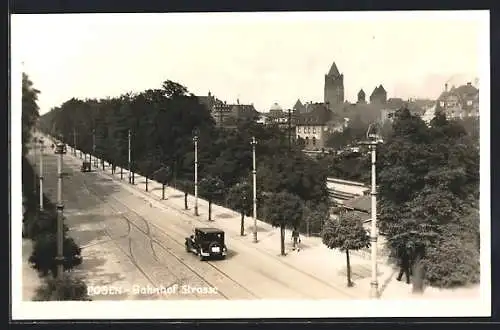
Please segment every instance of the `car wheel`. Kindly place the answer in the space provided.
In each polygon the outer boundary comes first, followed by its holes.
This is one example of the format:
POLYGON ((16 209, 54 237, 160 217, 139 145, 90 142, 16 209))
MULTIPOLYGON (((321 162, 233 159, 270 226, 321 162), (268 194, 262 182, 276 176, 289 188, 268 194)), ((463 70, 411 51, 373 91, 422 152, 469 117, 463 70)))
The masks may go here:
POLYGON ((199 254, 199 257, 200 261, 205 261, 205 257, 203 255, 199 254))

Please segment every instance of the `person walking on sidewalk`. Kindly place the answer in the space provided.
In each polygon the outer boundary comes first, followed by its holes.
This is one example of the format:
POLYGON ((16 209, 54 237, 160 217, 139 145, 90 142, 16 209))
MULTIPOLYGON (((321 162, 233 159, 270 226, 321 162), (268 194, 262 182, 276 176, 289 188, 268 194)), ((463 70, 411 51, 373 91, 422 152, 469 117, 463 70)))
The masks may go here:
POLYGON ((293 248, 294 252, 297 248, 297 252, 301 251, 300 250, 300 246, 298 245, 302 242, 301 241, 299 232, 297 228, 294 228, 292 232, 293 248))
POLYGON ((401 281, 401 280, 404 274, 405 275, 407 284, 410 284, 411 268, 412 264, 411 260, 412 252, 412 248, 411 243, 408 243, 405 247, 401 249, 399 257, 400 267, 400 271, 397 278, 397 281, 401 281))

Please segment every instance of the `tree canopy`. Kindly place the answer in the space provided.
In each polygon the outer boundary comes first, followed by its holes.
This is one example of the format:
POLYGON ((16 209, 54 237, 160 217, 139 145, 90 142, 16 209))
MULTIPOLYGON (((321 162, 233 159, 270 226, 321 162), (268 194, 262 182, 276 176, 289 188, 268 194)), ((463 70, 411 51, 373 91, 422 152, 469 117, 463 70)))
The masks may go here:
MULTIPOLYGON (((427 277, 433 284, 445 286, 454 281, 438 280, 432 272, 448 258, 445 247, 450 244, 448 240, 471 241, 477 239, 479 231, 479 216, 466 216, 476 207, 479 196, 479 154, 477 149, 463 127, 455 121, 447 120, 444 114, 438 113, 428 126, 418 117, 413 115, 405 108, 396 113, 392 133, 384 145, 380 147, 379 174, 379 185, 380 230, 386 234, 393 256, 397 256, 399 251, 409 242, 429 252, 423 262, 428 264, 427 270, 431 272, 427 277), (471 229, 465 236, 459 234, 461 225, 471 229)), ((447 267, 449 276, 463 273, 463 264, 477 264, 471 258, 478 250, 479 246, 457 243, 462 260, 453 267, 447 267)), ((464 282, 476 280, 473 274, 479 272, 478 267, 475 272, 468 270, 468 275, 460 277, 464 282)))

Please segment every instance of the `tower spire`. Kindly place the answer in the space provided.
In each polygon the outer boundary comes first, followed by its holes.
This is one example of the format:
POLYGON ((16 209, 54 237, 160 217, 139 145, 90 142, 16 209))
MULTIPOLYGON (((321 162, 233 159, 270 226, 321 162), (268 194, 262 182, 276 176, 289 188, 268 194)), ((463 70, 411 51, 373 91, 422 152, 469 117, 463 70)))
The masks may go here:
POLYGON ((328 73, 329 76, 335 76, 335 77, 340 75, 340 74, 337 67, 335 62, 334 61, 328 73))

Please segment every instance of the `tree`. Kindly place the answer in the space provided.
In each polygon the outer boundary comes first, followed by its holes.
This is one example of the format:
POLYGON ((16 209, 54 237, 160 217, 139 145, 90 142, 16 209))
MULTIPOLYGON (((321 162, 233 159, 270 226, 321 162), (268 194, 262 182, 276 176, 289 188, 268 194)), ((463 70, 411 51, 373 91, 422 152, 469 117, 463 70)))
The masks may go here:
POLYGON ((272 193, 267 196, 264 201, 265 203, 265 209, 266 217, 274 227, 280 228, 281 255, 285 256, 285 228, 298 228, 302 218, 303 206, 303 202, 298 196, 285 192, 280 192, 278 193, 272 193))
MULTIPOLYGON (((479 173, 478 151, 463 127, 456 122, 447 120, 444 114, 438 112, 428 127, 419 117, 412 115, 406 108, 396 112, 391 134, 380 149, 379 194, 380 230, 386 234, 392 256, 398 258, 402 249, 408 244, 414 246, 416 251, 421 251, 420 256, 413 256, 415 263, 413 267, 424 270, 431 285, 456 285, 459 280, 462 285, 474 280, 474 271, 480 271, 470 259, 479 254, 479 247, 468 243, 471 239, 463 237, 460 233, 465 228, 474 228, 474 217, 467 216, 473 209, 477 208, 479 173), (453 268, 455 272, 443 272, 449 268, 450 252, 451 246, 455 246, 460 250, 455 253, 456 258, 461 257, 470 267, 459 267, 453 268), (456 240, 453 244, 448 242, 452 236, 456 240)), ((477 239, 478 235, 473 234, 472 240, 477 239)))
POLYGON ((68 274, 64 274, 63 278, 49 278, 37 289, 34 300, 37 301, 91 301, 87 293, 87 286, 82 279, 73 277, 68 274))
POLYGON ((176 183, 176 188, 179 188, 184 194, 184 202, 185 210, 189 209, 188 208, 188 197, 189 193, 194 194, 194 182, 190 180, 178 180, 176 183))
POLYGON ((172 172, 169 166, 161 165, 161 167, 152 174, 152 177, 156 180, 162 184, 162 199, 165 199, 165 188, 168 183, 171 179, 172 175, 172 172))
POLYGON ((304 216, 305 231, 308 237, 312 233, 316 234, 321 233, 323 226, 330 217, 330 210, 328 204, 324 203, 320 203, 306 202, 305 205, 303 214, 304 216))
POLYGON ((22 137, 23 155, 25 155, 27 151, 26 148, 27 143, 31 140, 31 131, 39 117, 39 108, 37 102, 40 91, 33 87, 33 82, 29 78, 27 74, 23 72, 22 77, 22 137))
POLYGON ((352 212, 345 212, 343 209, 339 214, 338 219, 329 219, 325 224, 322 231, 322 243, 332 250, 337 248, 341 251, 346 253, 347 277, 347 286, 352 288, 353 284, 351 280, 351 271, 349 251, 362 249, 370 246, 369 236, 363 225, 361 218, 352 212))
POLYGON ((245 235, 244 217, 252 214, 253 207, 252 192, 252 186, 245 181, 241 183, 238 183, 229 189, 227 200, 228 205, 232 208, 236 210, 240 213, 241 217, 240 235, 243 236, 245 235))
POLYGON ((217 177, 209 176, 204 178, 199 182, 200 194, 207 199, 209 205, 208 220, 212 222, 211 214, 211 210, 212 202, 220 200, 223 195, 224 191, 224 184, 222 180, 217 177))
MULTIPOLYGON (((56 235, 51 233, 47 233, 45 234, 39 235, 35 241, 32 254, 29 259, 29 262, 33 265, 31 266, 44 276, 51 273, 55 276, 57 273, 57 262, 55 258, 57 255, 57 242, 56 235)), ((68 270, 80 264, 82 260, 81 255, 81 250, 72 238, 65 238, 63 244, 63 248, 65 260, 63 265, 65 270, 68 270)))

